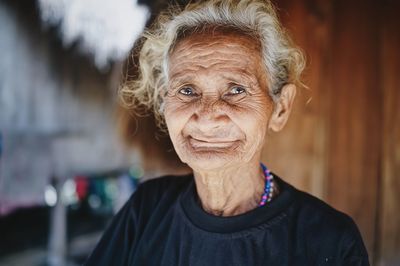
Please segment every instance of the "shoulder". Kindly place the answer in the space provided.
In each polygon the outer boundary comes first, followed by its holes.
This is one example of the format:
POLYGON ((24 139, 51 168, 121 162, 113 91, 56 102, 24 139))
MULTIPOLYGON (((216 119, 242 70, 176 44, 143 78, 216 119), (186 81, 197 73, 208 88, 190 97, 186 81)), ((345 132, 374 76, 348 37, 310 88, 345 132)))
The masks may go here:
MULTIPOLYGON (((157 209, 156 213, 161 216, 169 210, 176 198, 191 180, 191 175, 186 176, 166 176, 144 181, 139 184, 137 188, 122 208, 114 217, 104 233, 101 239, 84 265, 127 265, 126 261, 136 240, 139 239, 147 226, 151 216, 154 215, 154 210, 157 209)), ((161 218, 156 221, 160 222, 161 218)))
POLYGON ((321 254, 325 254, 326 258, 340 258, 344 265, 368 265, 368 255, 359 230, 355 222, 349 215, 334 208, 325 202, 314 196, 300 190, 294 189, 295 197, 294 206, 293 210, 297 221, 299 231, 304 235, 309 247, 311 247, 310 252, 315 252, 321 254), (345 264, 344 261, 359 261, 363 264, 345 264))
POLYGON ((349 228, 354 229, 356 226, 352 218, 348 215, 334 208, 330 205, 322 200, 306 192, 299 190, 288 183, 278 176, 275 175, 280 188, 285 196, 289 194, 292 202, 290 207, 288 210, 288 214, 298 220, 296 221, 303 226, 315 228, 315 230, 322 229, 329 229, 335 232, 343 232, 349 228))
POLYGON ((355 229, 356 225, 352 218, 347 214, 336 209, 327 203, 320 199, 308 193, 296 189, 296 201, 301 215, 308 216, 308 218, 314 217, 314 219, 307 219, 310 225, 316 226, 318 224, 323 227, 327 227, 337 232, 342 232, 349 229, 355 229))

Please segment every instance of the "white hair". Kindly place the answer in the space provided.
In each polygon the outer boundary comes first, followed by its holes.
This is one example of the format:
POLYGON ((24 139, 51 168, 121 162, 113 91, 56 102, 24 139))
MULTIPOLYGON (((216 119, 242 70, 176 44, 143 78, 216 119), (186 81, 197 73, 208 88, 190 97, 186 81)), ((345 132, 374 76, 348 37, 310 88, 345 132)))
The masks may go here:
POLYGON ((162 113, 160 109, 162 102, 162 96, 166 89, 168 78, 168 68, 169 56, 176 44, 181 38, 195 33, 207 27, 224 27, 231 28, 240 33, 251 36, 260 42, 261 53, 267 74, 269 93, 274 101, 278 100, 282 86, 290 83, 302 86, 300 78, 305 65, 304 57, 300 49, 295 46, 279 21, 274 7, 269 0, 209 0, 190 4, 183 8, 171 7, 168 11, 161 14, 152 27, 143 33, 143 44, 139 53, 138 77, 134 80, 125 81, 119 89, 124 103, 132 107, 139 105, 153 111, 160 125, 164 123, 162 113))

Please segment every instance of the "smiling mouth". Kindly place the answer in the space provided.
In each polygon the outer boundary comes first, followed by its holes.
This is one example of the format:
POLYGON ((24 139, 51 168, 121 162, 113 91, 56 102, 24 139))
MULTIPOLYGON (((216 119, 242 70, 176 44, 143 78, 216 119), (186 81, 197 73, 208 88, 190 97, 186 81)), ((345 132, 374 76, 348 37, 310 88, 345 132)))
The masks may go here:
POLYGON ((197 139, 190 136, 189 137, 189 142, 192 147, 197 150, 223 149, 230 148, 237 145, 238 141, 236 140, 231 140, 225 141, 227 140, 211 139, 197 139))

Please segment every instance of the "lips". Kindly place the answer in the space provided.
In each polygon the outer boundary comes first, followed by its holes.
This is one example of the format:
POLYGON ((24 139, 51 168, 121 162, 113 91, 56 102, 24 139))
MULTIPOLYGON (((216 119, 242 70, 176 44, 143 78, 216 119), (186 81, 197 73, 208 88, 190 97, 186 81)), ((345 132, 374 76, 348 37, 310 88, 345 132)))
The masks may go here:
POLYGON ((231 147, 237 143, 237 140, 229 140, 213 138, 195 138, 191 136, 189 136, 189 142, 192 147, 196 149, 222 149, 231 147))

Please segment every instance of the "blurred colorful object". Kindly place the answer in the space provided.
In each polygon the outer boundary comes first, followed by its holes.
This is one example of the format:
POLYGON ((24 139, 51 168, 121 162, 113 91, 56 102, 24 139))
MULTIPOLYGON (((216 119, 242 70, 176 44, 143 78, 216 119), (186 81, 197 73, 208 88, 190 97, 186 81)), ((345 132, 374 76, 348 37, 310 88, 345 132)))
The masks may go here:
MULTIPOLYGON (((113 214, 118 211, 137 187, 139 180, 137 176, 131 174, 131 171, 117 171, 108 173, 91 175, 79 175, 74 178, 66 180, 62 186, 61 193, 62 201, 64 205, 74 208, 78 208, 82 205, 87 205, 92 212, 99 213, 108 213, 113 214)), ((48 192, 46 189, 45 194, 45 198, 48 192)))

